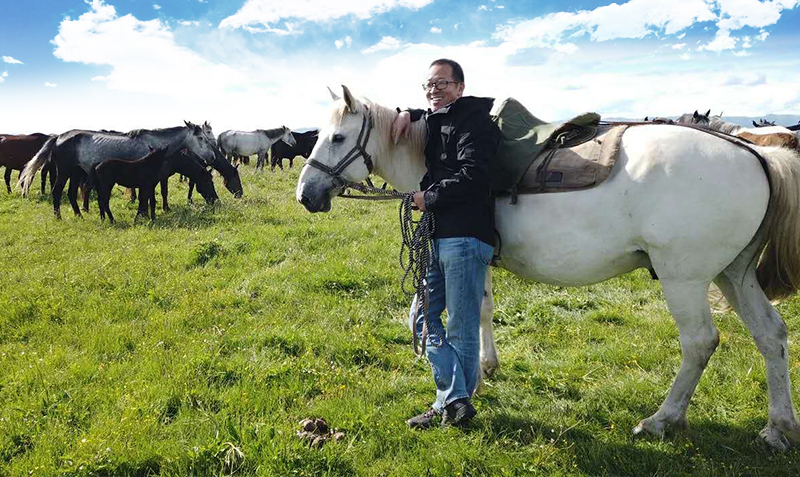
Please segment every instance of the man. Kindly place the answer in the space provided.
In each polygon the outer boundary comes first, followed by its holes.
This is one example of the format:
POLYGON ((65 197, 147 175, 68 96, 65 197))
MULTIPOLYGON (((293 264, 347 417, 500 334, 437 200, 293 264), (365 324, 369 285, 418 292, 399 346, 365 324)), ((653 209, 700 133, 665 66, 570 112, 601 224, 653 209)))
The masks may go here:
MULTIPOLYGON (((479 349, 480 310, 483 298, 486 271, 494 252, 494 203, 490 196, 490 180, 491 166, 500 138, 499 130, 489 117, 493 99, 462 96, 465 87, 463 70, 459 64, 450 59, 440 59, 431 63, 423 88, 430 107, 429 111, 413 110, 400 112, 393 125, 394 141, 407 132, 410 122, 424 118, 427 126, 425 153, 427 171, 413 199, 418 209, 433 213, 435 221, 434 249, 427 275, 429 293, 427 357, 430 362, 437 391, 435 401, 429 410, 408 420, 407 424, 413 428, 429 428, 441 415, 442 425, 462 426, 471 420, 476 412, 471 402, 471 397, 478 383, 480 370, 479 349), (442 323, 441 315, 446 308, 448 316, 446 330, 442 323)), ((411 325, 414 332, 421 333, 423 319, 421 308, 417 321, 411 325)))

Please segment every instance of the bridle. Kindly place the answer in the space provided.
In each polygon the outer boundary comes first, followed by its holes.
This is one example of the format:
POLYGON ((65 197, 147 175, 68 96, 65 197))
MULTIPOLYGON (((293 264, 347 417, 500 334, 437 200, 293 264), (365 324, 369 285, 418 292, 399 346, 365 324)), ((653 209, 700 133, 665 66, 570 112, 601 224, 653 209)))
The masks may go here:
POLYGON ((319 170, 331 176, 334 180, 334 184, 338 187, 348 184, 348 181, 341 177, 341 173, 352 163, 362 156, 369 173, 373 172, 374 164, 371 155, 367 153, 366 148, 371 132, 374 126, 372 115, 368 107, 364 105, 366 112, 363 116, 361 128, 355 145, 334 167, 330 167, 314 159, 307 160, 306 164, 319 170))

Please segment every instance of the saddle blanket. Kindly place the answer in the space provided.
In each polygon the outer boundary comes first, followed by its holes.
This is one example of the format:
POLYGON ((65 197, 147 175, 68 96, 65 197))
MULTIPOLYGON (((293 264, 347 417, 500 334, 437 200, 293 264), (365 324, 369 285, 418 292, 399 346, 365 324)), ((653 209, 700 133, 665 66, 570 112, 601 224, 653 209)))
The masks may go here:
POLYGON ((502 134, 502 138, 493 167, 492 192, 497 196, 508 195, 572 191, 594 187, 608 178, 617 155, 622 134, 628 126, 598 126, 600 116, 595 113, 586 113, 563 123, 547 123, 535 117, 523 106, 511 97, 495 104, 492 114, 502 134))

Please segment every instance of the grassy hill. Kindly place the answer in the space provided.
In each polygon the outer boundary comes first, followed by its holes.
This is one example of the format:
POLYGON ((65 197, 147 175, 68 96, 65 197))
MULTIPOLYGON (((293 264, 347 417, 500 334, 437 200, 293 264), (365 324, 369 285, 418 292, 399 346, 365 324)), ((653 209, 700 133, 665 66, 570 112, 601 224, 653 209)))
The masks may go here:
MULTIPOLYGON (((661 439, 631 440, 631 428, 658 408, 679 367, 681 346, 657 284, 643 270, 595 286, 570 289, 527 283, 504 271, 495 271, 495 326, 502 368, 476 399, 478 414, 472 428, 411 432, 403 420, 427 408, 434 395, 428 364, 414 357, 404 319, 409 301, 399 290, 397 204, 336 200, 331 214, 310 215, 293 200, 298 171, 257 173, 243 166, 244 199, 236 200, 221 189, 222 205, 185 205, 185 184, 171 183, 172 212, 160 213, 155 223, 132 224, 135 207, 124 202, 119 188, 110 204, 118 221, 113 227, 99 220, 96 207, 82 220, 63 207, 64 221, 55 221, 47 198, 0 194, 0 475, 195 476, 242 475, 276 476, 759 475, 797 475, 800 470, 798 451, 774 455, 753 440, 768 418, 764 363, 742 322, 733 313, 716 315, 722 341, 700 383, 689 413, 690 429, 661 439), (345 439, 315 450, 296 437, 299 420, 318 416, 345 433, 345 439)), ((798 299, 779 305, 789 327, 795 403, 800 402, 798 299)))

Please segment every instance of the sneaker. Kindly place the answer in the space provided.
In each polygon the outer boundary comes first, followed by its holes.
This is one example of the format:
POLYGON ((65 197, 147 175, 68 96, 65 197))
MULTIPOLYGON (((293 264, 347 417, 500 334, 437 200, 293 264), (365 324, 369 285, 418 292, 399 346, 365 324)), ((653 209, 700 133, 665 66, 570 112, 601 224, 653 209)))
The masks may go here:
POLYGON ((465 425, 475 416, 476 411, 468 398, 463 398, 452 402, 448 405, 445 408, 442 419, 442 426, 456 426, 460 427, 465 425))
POLYGON ((419 415, 413 417, 407 420, 406 422, 410 428, 415 429, 426 429, 430 427, 435 419, 441 414, 432 408, 419 415))

